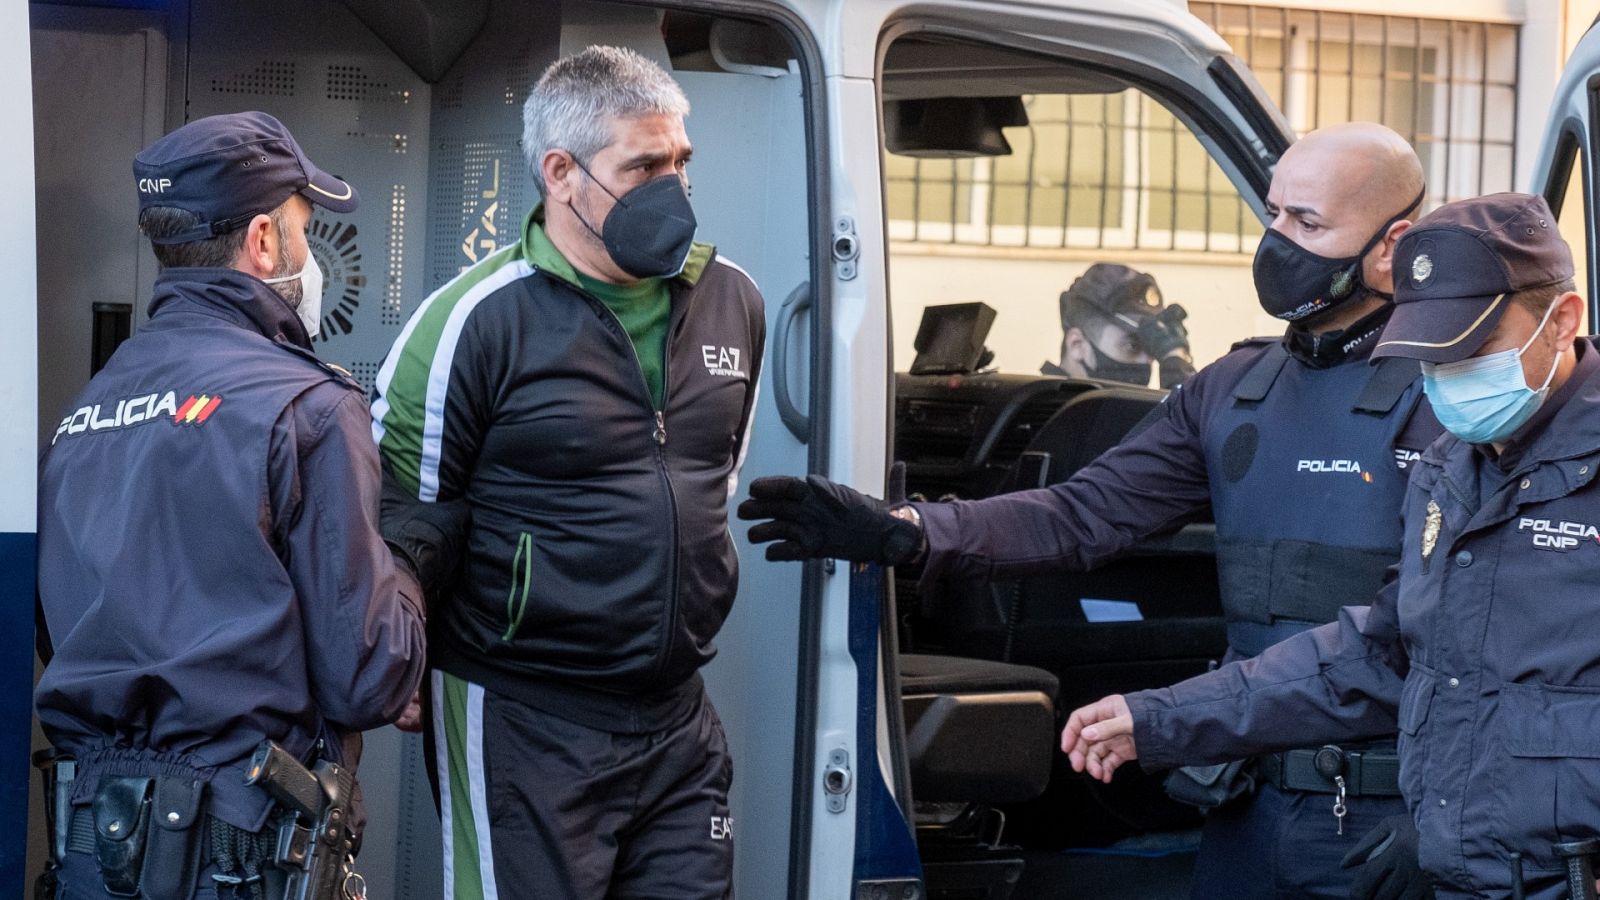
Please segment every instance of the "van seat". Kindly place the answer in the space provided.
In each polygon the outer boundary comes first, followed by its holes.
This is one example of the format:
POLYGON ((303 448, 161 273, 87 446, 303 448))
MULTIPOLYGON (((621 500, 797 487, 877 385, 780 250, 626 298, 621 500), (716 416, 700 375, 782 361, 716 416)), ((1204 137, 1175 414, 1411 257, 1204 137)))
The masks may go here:
POLYGON ((960 657, 902 654, 899 663, 913 794, 916 801, 959 802, 986 804, 1022 802, 1042 793, 1050 778, 1056 727, 1055 704, 1059 681, 1047 671, 1027 666, 960 657))

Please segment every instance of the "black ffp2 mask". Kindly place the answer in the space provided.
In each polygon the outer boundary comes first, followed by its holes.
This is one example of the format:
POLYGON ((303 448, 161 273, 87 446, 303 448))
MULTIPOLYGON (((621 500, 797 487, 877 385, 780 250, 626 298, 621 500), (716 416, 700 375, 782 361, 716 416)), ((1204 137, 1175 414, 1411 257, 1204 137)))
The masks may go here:
POLYGON ((1260 241, 1253 263, 1253 279, 1262 309, 1275 317, 1292 323, 1336 307, 1369 291, 1363 283, 1361 272, 1364 258, 1382 239, 1394 223, 1402 219, 1423 197, 1420 192, 1415 199, 1377 229, 1357 254, 1343 258, 1325 257, 1303 248, 1275 229, 1268 228, 1260 241))
POLYGON ((1120 382, 1148 387, 1151 377, 1153 362, 1137 363, 1126 363, 1113 358, 1091 343, 1095 361, 1093 370, 1089 372, 1090 376, 1097 379, 1120 382))
POLYGON ((676 174, 663 175, 646 181, 619 197, 608 189, 579 163, 580 167, 592 181, 616 201, 598 232, 579 214, 579 219, 602 243, 621 271, 640 279, 674 276, 681 272, 687 260, 697 227, 697 221, 680 176, 676 174))

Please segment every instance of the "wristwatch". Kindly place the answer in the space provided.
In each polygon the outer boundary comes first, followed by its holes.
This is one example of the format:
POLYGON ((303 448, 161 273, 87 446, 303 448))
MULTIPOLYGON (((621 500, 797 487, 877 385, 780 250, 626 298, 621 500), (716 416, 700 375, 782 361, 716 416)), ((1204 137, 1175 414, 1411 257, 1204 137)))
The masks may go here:
POLYGON ((919 565, 927 553, 927 538, 922 517, 915 507, 908 504, 903 504, 889 509, 889 514, 894 518, 911 523, 917 531, 917 547, 914 555, 903 563, 903 565, 919 565))
POLYGON ((890 509, 889 514, 894 517, 911 523, 921 532, 923 528, 922 518, 914 506, 908 504, 904 504, 890 509))

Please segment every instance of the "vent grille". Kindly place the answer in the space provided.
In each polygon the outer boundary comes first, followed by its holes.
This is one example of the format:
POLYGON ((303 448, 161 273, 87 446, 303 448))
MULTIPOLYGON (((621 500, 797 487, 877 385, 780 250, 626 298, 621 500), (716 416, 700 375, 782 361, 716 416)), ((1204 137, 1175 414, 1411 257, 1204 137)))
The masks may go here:
POLYGON ((965 458, 976 435, 979 406, 959 401, 910 399, 898 402, 897 441, 900 449, 899 458, 911 461, 945 460, 957 462, 965 458))
POLYGON ((1055 394, 1047 394, 1027 401, 1009 421, 989 456, 989 463, 1010 464, 1019 458, 1033 438, 1044 425, 1065 403, 1068 398, 1055 394))
POLYGON ((386 285, 380 318, 383 325, 400 325, 403 321, 405 241, 406 189, 405 184, 397 184, 392 187, 390 214, 388 225, 388 267, 386 285))
POLYGON ((296 64, 291 61, 264 61, 253 68, 224 78, 213 78, 210 83, 211 92, 227 94, 246 94, 266 96, 293 96, 296 91, 296 64))
POLYGON ((387 82, 379 81, 368 75, 361 67, 347 64, 331 64, 327 67, 326 90, 327 99, 342 100, 409 103, 411 91, 393 89, 387 82))
POLYGON ((369 395, 373 390, 377 376, 381 367, 381 361, 374 362, 356 362, 351 364, 349 371, 362 386, 369 395))
POLYGON ((398 155, 405 155, 409 148, 409 136, 402 133, 381 133, 349 131, 346 136, 357 140, 370 141, 386 146, 388 150, 398 155))

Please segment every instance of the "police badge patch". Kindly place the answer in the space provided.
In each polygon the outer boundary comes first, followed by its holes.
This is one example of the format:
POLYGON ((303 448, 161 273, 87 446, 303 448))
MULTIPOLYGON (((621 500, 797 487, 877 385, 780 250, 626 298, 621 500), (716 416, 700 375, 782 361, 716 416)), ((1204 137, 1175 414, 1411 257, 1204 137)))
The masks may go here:
POLYGON ((1436 501, 1430 500, 1426 508, 1426 515, 1421 540, 1421 553, 1424 563, 1429 559, 1436 546, 1442 520, 1442 511, 1436 501))
POLYGON ((1434 267, 1430 257, 1424 253, 1416 256, 1413 260, 1411 268, 1411 273, 1413 281, 1420 285, 1428 280, 1433 273, 1434 267))

